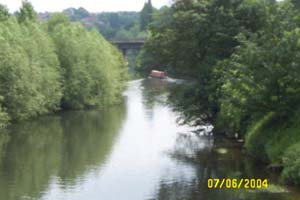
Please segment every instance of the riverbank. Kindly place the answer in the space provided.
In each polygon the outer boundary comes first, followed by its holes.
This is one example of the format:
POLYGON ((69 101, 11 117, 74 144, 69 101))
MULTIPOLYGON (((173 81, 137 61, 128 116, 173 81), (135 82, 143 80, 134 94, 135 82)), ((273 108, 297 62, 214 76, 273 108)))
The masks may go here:
POLYGON ((187 88, 185 92, 179 92, 174 95, 175 104, 181 106, 182 118, 183 122, 199 124, 212 123, 223 131, 232 135, 239 134, 241 138, 245 138, 245 147, 249 154, 274 166, 283 167, 282 176, 287 183, 300 184, 299 149, 299 139, 300 131, 298 123, 300 104, 299 78, 300 68, 299 62, 300 36, 299 21, 294 19, 299 18, 299 4, 293 1, 248 1, 222 1, 222 0, 199 2, 179 0, 158 14, 151 26, 151 37, 146 41, 140 57, 142 71, 150 71, 154 68, 181 76, 187 76, 196 80, 196 84, 187 88), (191 24, 187 25, 188 20, 191 24))
POLYGON ((270 170, 275 170, 281 177, 282 181, 286 184, 299 184, 299 175, 300 167, 298 158, 299 156, 300 126, 299 113, 295 112, 292 114, 283 116, 274 112, 270 112, 260 117, 254 115, 246 121, 239 116, 234 116, 235 118, 217 115, 217 116, 210 115, 213 107, 206 100, 201 98, 202 93, 197 85, 184 85, 182 90, 174 90, 171 94, 170 98, 173 105, 175 105, 175 110, 181 113, 180 122, 198 125, 209 123, 214 124, 214 133, 216 134, 225 135, 230 138, 237 138, 240 142, 243 141, 244 151, 248 153, 246 154, 259 162, 264 163, 264 167, 270 170))
MULTIPOLYGON (((243 146, 249 156, 258 161, 264 163, 265 167, 270 170, 274 170, 280 174, 282 180, 287 184, 294 184, 298 185, 300 182, 300 164, 299 160, 300 150, 300 117, 298 111, 285 118, 280 118, 280 115, 271 112, 260 118, 255 120, 244 129, 245 133, 239 133, 239 135, 244 142, 243 146)), ((223 122, 215 121, 218 125, 216 128, 218 132, 227 133, 227 136, 234 137, 234 130, 228 130, 230 129, 220 126, 223 122)))
POLYGON ((300 184, 300 163, 299 159, 300 153, 300 118, 299 113, 296 112, 288 117, 283 119, 279 117, 274 113, 270 113, 261 119, 254 122, 247 130, 245 138, 246 142, 245 146, 248 152, 253 156, 260 160, 267 162, 272 166, 281 166, 282 168, 281 176, 285 181, 287 183, 300 184))

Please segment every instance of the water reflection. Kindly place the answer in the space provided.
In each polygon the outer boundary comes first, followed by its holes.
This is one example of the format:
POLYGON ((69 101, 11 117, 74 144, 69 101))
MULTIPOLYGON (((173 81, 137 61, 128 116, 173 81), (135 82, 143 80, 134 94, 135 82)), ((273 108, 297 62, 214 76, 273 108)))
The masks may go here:
POLYGON ((89 111, 67 112, 57 116, 48 116, 37 119, 32 122, 27 122, 11 127, 8 140, 8 134, 0 134, 0 199, 6 200, 23 199, 40 199, 47 190, 52 179, 58 180, 57 184, 61 187, 65 188, 75 183, 87 171, 94 167, 98 167, 104 164, 106 157, 108 156, 125 114, 125 108, 124 105, 104 111, 89 111))
POLYGON ((28 196, 39 197, 40 191, 46 188, 50 176, 57 171, 59 164, 59 157, 61 148, 62 130, 60 126, 60 117, 53 117, 49 119, 45 118, 29 123, 23 123, 10 129, 10 138, 5 145, 4 151, 2 151, 0 170, 0 193, 2 199, 20 199, 20 197, 28 196), (45 126, 41 125, 43 124, 48 124, 45 126))
POLYGON ((62 140, 63 144, 63 148, 61 152, 61 158, 60 169, 58 175, 60 177, 62 185, 71 185, 75 183, 78 176, 89 170, 95 168, 99 168, 99 165, 104 164, 107 157, 108 157, 114 141, 122 124, 122 122, 125 116, 125 106, 119 106, 109 109, 100 111, 82 111, 65 113, 65 114, 61 116, 61 126, 64 132, 62 140))
POLYGON ((300 198, 299 192, 288 190, 284 187, 280 186, 277 175, 271 172, 266 170, 264 166, 248 158, 242 153, 241 146, 226 138, 213 136, 215 139, 209 136, 179 135, 177 139, 174 147, 170 154, 172 158, 191 167, 189 170, 193 172, 193 174, 189 176, 185 176, 185 172, 181 172, 173 182, 171 182, 167 179, 162 179, 157 190, 155 191, 155 195, 150 199, 166 200, 179 200, 186 199, 195 200, 210 199, 214 200, 223 199, 238 200, 251 199, 255 200, 260 199, 279 200, 295 200, 300 198), (227 178, 225 177, 236 178, 268 178, 270 183, 269 186, 270 189, 261 191, 259 190, 246 190, 242 189, 238 190, 228 189, 208 189, 207 184, 208 178, 227 178), (219 149, 226 149, 226 151, 219 151, 219 149))
POLYGON ((299 190, 291 191, 285 187, 281 188, 277 175, 267 171, 265 167, 254 162, 243 154, 241 145, 227 139, 210 134, 209 127, 207 133, 198 132, 203 127, 193 127, 186 125, 179 125, 176 121, 179 116, 167 102, 170 92, 175 91, 177 86, 161 80, 152 79, 131 81, 125 94, 126 102, 119 106, 100 111, 95 110, 66 112, 59 115, 45 117, 13 126, 6 132, 0 134, 0 200, 34 199, 53 200, 94 200, 98 199, 111 200, 140 200, 144 199, 169 200, 229 199, 234 200, 244 199, 289 200, 300 199, 299 190), (207 187, 207 179, 212 177, 221 178, 225 177, 236 178, 268 178, 272 185, 271 189, 264 192, 255 191, 214 189, 210 191, 207 187))

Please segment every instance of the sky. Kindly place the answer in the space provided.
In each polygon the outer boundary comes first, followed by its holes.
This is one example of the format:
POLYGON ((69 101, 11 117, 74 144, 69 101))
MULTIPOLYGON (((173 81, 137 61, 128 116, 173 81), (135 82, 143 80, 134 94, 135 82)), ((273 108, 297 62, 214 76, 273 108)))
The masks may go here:
MULTIPOLYGON (((47 11, 51 12, 56 11, 61 11, 67 8, 72 7, 76 8, 80 7, 84 7, 86 9, 91 12, 114 11, 140 11, 147 0, 28 0, 33 4, 34 8, 37 12, 43 12, 47 11)), ((0 4, 6 5, 11 13, 19 9, 22 3, 22 0, 0 0, 0 4)), ((171 0, 152 0, 153 7, 159 8, 164 5, 170 5, 171 0)))

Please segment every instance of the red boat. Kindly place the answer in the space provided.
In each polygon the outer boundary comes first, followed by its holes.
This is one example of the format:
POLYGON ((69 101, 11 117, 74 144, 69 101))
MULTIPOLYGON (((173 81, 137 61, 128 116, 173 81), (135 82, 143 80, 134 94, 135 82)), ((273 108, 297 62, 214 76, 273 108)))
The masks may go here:
POLYGON ((150 74, 150 77, 164 79, 167 77, 165 72, 156 70, 152 70, 150 74))

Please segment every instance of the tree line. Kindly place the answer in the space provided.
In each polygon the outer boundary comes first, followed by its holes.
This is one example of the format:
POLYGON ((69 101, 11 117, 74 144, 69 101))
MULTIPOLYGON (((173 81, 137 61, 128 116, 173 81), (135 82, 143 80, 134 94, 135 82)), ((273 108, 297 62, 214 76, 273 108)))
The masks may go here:
MULTIPOLYGON (((148 32, 147 28, 151 21, 152 21, 152 17, 155 12, 160 12, 152 6, 151 0, 147 1, 149 2, 145 2, 143 7, 140 12, 128 11, 108 12, 92 13, 81 7, 79 8, 69 8, 62 11, 69 17, 71 21, 74 21, 82 23, 84 27, 90 30, 94 28, 100 32, 107 40, 124 41, 129 40, 145 40, 148 36, 148 32)), ((139 76, 135 71, 136 65, 135 61, 139 53, 137 50, 127 50, 127 54, 129 73, 132 77, 139 76)), ((52 13, 46 12, 42 13, 38 13, 38 17, 43 21, 48 21, 52 13)))
MULTIPOLYGON (((110 12, 106 12, 92 13, 84 8, 80 7, 81 8, 67 8, 62 12, 69 17, 71 21, 76 22, 82 22, 83 26, 90 30, 95 28, 99 32, 108 40, 118 40, 143 39, 147 37, 147 33, 145 29, 142 29, 142 24, 145 24, 143 19, 148 17, 149 15, 143 14, 144 17, 141 16, 143 12, 127 11, 110 12)), ((38 13, 38 18, 42 21, 48 21, 53 13, 47 12, 38 13)))
POLYGON ((101 36, 96 30, 87 31, 80 23, 71 22, 65 15, 56 12, 47 22, 43 23, 39 22, 37 15, 32 6, 29 2, 24 1, 22 7, 16 15, 10 15, 7 8, 1 4, 0 9, 0 103, 0 126, 4 127, 10 122, 31 118, 39 115, 56 111, 62 109, 80 109, 90 107, 111 105, 119 102, 121 98, 121 91, 124 89, 127 78, 127 68, 121 53, 101 36))
POLYGON ((182 92, 177 92, 170 98, 181 112, 184 122, 198 124, 213 123, 217 132, 224 132, 228 135, 238 134, 245 139, 245 146, 249 154, 262 161, 275 164, 283 167, 282 176, 287 182, 300 184, 300 163, 299 159, 300 151, 300 77, 300 3, 295 0, 278 1, 274 0, 175 0, 171 7, 161 10, 153 16, 153 21, 149 27, 151 36, 147 41, 138 61, 139 66, 138 70, 145 73, 152 69, 162 69, 174 76, 183 77, 194 80, 195 84, 189 86, 182 92))
MULTIPOLYGON (((76 22, 80 22, 83 26, 89 30, 95 29, 103 35, 105 39, 114 41, 123 40, 144 40, 148 37, 148 33, 147 28, 152 19, 152 14, 158 11, 152 5, 151 1, 145 2, 143 9, 140 12, 130 11, 106 12, 92 13, 85 9, 81 7, 77 8, 67 8, 62 12, 69 17, 71 21, 76 22)), ((128 62, 129 74, 134 77, 136 73, 134 69, 136 68, 136 63, 135 61, 139 51, 133 50, 127 50, 127 56, 128 62)), ((38 18, 42 21, 47 22, 51 17, 52 13, 46 12, 38 13, 38 18)))

